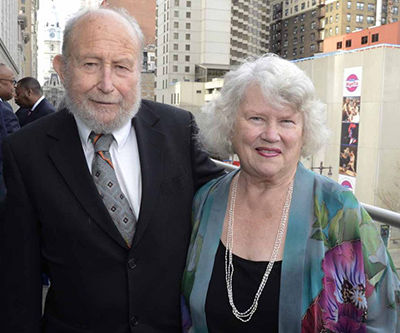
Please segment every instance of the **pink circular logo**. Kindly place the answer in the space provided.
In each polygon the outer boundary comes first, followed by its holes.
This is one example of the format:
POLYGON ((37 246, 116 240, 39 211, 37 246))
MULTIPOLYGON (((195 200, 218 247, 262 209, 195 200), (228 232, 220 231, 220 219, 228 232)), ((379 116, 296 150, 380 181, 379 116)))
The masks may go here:
POLYGON ((358 75, 352 74, 348 76, 346 80, 346 88, 349 92, 353 92, 358 88, 359 84, 359 80, 357 76, 358 75))
POLYGON ((341 185, 347 188, 352 189, 352 185, 351 184, 348 180, 343 180, 345 181, 342 181, 341 185))

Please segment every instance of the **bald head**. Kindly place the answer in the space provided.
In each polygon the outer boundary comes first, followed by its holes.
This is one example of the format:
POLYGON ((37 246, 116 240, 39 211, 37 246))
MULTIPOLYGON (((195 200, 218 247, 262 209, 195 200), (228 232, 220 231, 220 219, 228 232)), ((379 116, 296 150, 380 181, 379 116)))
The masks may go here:
POLYGON ((9 100, 13 97, 14 93, 15 76, 12 70, 6 65, 2 63, 0 63, 0 98, 5 101, 9 100))
POLYGON ((138 45, 140 57, 141 56, 144 42, 144 36, 136 20, 132 17, 123 9, 107 8, 99 8, 97 9, 91 9, 79 12, 79 13, 68 21, 64 29, 62 53, 65 60, 68 60, 71 52, 71 45, 74 45, 74 40, 79 37, 81 31, 91 25, 101 22, 103 18, 107 20, 114 20, 123 25, 125 34, 122 36, 114 36, 115 39, 124 38, 128 35, 132 42, 138 45))

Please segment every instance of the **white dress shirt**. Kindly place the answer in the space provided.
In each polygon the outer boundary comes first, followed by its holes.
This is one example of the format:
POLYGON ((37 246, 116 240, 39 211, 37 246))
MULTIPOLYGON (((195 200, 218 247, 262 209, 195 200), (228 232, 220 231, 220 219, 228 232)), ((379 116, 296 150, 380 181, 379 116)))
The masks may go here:
MULTIPOLYGON (((129 122, 121 128, 113 132, 114 140, 110 147, 110 153, 114 168, 121 190, 127 198, 130 205, 137 219, 139 218, 139 213, 141 201, 142 190, 141 171, 137 140, 134 128, 130 122, 129 122)), ((79 119, 75 117, 83 149, 90 173, 92 169, 92 163, 94 155, 94 147, 89 137, 91 130, 79 119)))
POLYGON ((32 106, 31 111, 34 111, 35 109, 38 105, 38 104, 46 97, 42 96, 35 102, 36 103, 32 106))

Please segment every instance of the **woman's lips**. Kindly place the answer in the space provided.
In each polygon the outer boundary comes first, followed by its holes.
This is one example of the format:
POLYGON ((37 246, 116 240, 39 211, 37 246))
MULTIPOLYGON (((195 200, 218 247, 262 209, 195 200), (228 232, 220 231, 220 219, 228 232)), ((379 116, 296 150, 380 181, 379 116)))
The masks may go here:
POLYGON ((281 154, 281 150, 277 148, 256 148, 257 152, 261 155, 267 157, 275 157, 281 154))

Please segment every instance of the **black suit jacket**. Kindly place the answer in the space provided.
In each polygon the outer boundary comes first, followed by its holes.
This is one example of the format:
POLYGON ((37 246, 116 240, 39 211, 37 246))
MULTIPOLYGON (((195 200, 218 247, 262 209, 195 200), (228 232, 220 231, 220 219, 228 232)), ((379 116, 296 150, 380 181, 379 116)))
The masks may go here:
POLYGON ((138 142, 142 176, 142 200, 136 232, 131 249, 127 247, 107 212, 93 182, 85 158, 74 119, 65 109, 42 119, 6 139, 4 147, 5 157, 5 177, 9 191, 7 196, 4 229, 0 240, 4 281, 0 285, 1 291, 0 328, 2 332, 24 332, 75 333, 180 332, 180 286, 191 229, 191 206, 193 194, 199 186, 223 172, 199 148, 194 138, 195 124, 190 113, 168 106, 144 100, 139 112, 133 120, 138 142), (49 275, 51 282, 41 329, 41 288, 40 273, 42 269, 49 275))
POLYGON ((36 107, 34 111, 28 116, 30 109, 26 108, 19 108, 16 113, 16 115, 18 118, 20 126, 22 127, 42 117, 50 114, 55 112, 56 111, 53 105, 45 98, 36 106, 36 107))

